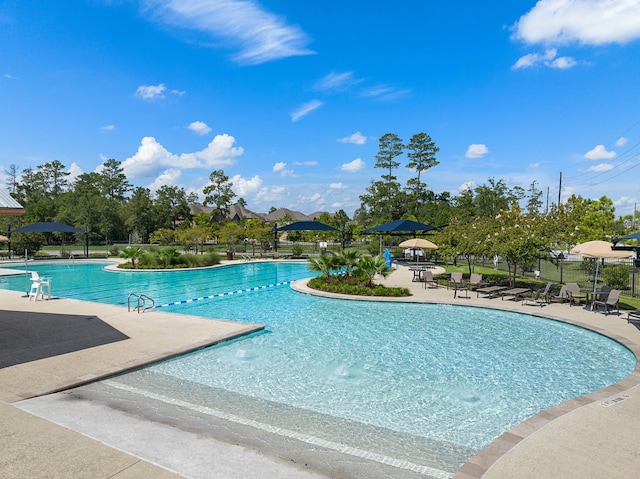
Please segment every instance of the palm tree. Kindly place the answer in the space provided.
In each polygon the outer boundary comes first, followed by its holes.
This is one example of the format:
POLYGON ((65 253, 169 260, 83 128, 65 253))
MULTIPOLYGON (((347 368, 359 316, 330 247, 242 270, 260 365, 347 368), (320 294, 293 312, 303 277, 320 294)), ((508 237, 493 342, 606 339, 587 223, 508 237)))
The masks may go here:
POLYGON ((342 251, 336 255, 334 259, 335 269, 339 269, 344 268, 346 277, 349 277, 357 266, 360 253, 356 250, 352 249, 342 251))
POLYGON ((362 256, 358 262, 356 273, 367 279, 369 287, 373 287, 373 280, 376 274, 380 274, 384 277, 388 276, 393 270, 393 269, 387 266, 386 260, 383 255, 378 255, 374 257, 366 255, 368 256, 362 256))
POLYGON ((158 253, 159 258, 164 262, 165 268, 168 268, 169 264, 175 259, 180 256, 179 251, 174 247, 165 247, 160 249, 158 253))
POLYGON ((310 258, 308 262, 308 268, 310 271, 317 272, 321 273, 325 279, 329 278, 331 274, 331 270, 334 269, 334 257, 325 255, 318 257, 310 258))
POLYGON ((131 261, 132 267, 135 268, 136 266, 136 261, 143 257, 147 253, 140 247, 126 247, 120 254, 120 256, 131 261))

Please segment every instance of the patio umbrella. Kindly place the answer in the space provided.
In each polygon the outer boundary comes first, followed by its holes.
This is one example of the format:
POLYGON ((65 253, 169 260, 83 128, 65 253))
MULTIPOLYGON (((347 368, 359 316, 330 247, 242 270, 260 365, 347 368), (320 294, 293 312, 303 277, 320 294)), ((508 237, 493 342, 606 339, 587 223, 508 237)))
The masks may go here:
POLYGON ((609 258, 630 258, 632 255, 631 251, 617 250, 612 249, 613 245, 612 243, 604 241, 595 240, 576 245, 570 252, 584 257, 593 258, 596 260, 596 264, 594 273, 593 290, 594 294, 597 287, 598 268, 599 264, 598 259, 609 258))
MULTIPOLYGON (((412 238, 399 243, 399 246, 405 248, 410 248, 411 250, 422 249, 438 249, 438 246, 431 242, 425 239, 419 238, 412 238)), ((414 255, 416 256, 416 262, 418 262, 418 255, 414 255)))
POLYGON ((398 220, 366 229, 365 232, 375 232, 390 233, 405 232, 426 231, 439 230, 439 227, 404 219, 406 220, 398 220))
POLYGON ((431 242, 425 239, 419 238, 409 239, 404 241, 399 244, 400 247, 409 248, 415 248, 434 249, 438 249, 438 246, 431 242))

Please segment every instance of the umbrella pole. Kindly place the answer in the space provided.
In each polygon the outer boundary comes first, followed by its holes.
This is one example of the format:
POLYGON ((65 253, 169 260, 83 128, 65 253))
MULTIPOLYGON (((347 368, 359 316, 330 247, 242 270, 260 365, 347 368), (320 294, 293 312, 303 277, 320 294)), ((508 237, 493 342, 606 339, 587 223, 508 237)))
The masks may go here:
POLYGON ((28 278, 29 280, 28 271, 28 251, 29 250, 25 249, 25 290, 26 294, 22 297, 29 297, 29 291, 28 278))

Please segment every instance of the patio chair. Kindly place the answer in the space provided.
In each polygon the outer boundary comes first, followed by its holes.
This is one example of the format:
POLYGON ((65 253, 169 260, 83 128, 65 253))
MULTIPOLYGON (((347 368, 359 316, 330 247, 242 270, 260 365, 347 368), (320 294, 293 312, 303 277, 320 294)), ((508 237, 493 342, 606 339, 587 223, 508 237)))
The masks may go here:
POLYGON ((451 287, 454 289, 454 298, 457 298, 457 290, 467 290, 466 285, 463 280, 462 273, 460 272, 451 272, 450 279, 448 284, 448 288, 451 287))
POLYGON ((553 283, 552 282, 548 282, 545 288, 541 288, 537 290, 528 298, 524 298, 522 304, 527 304, 531 303, 537 305, 541 307, 549 303, 549 290, 553 283))
POLYGON ((593 305, 593 311, 596 312, 599 306, 603 306, 607 315, 610 310, 616 309, 618 314, 620 314, 619 307, 619 298, 621 291, 616 289, 611 289, 607 295, 606 299, 602 300, 598 299, 594 300, 593 305))
POLYGON ((484 284, 482 280, 482 274, 474 273, 472 273, 468 282, 467 285, 470 288, 477 288, 483 284, 484 284))
POLYGON ((430 270, 426 270, 422 272, 423 276, 423 282, 424 288, 427 288, 427 284, 428 284, 432 285, 429 287, 437 287, 437 283, 434 278, 433 273, 434 272, 430 270))
POLYGON ((549 302, 557 301, 561 303, 563 303, 566 301, 571 301, 571 298, 566 285, 562 285, 561 289, 560 290, 557 294, 550 294, 549 297, 549 302))
POLYGON ((574 303, 580 304, 582 299, 586 298, 586 295, 581 292, 578 283, 566 283, 566 289, 569 295, 569 303, 571 307, 574 303))

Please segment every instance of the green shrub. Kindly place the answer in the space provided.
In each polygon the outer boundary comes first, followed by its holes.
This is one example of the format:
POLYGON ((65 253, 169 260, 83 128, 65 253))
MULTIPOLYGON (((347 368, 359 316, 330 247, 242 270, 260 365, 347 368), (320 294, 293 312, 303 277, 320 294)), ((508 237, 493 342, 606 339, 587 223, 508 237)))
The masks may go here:
POLYGON ((314 289, 332 293, 365 296, 386 296, 399 297, 410 296, 411 294, 407 288, 401 288, 395 287, 391 288, 380 285, 375 285, 371 287, 367 285, 366 281, 361 281, 353 277, 339 276, 335 275, 328 278, 322 277, 313 278, 309 281, 308 286, 314 289))
POLYGON ((631 265, 622 263, 607 265, 603 271, 603 277, 604 283, 614 289, 627 289, 630 287, 631 265))

